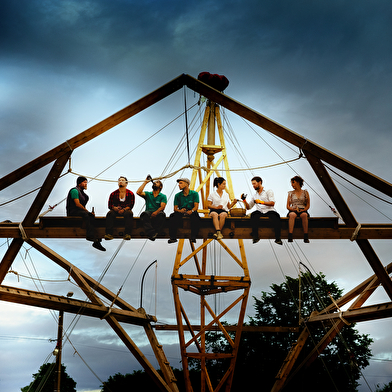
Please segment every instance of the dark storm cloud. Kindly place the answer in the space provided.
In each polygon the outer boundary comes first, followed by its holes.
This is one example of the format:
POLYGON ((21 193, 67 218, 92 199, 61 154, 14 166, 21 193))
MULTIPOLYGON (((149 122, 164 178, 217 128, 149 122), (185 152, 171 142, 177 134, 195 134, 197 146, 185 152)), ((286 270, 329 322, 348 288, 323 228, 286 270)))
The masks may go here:
MULTIPOLYGON (((202 71, 223 74, 229 78, 228 95, 278 122, 384 178, 392 180, 390 167, 392 143, 390 137, 392 86, 392 7, 390 1, 312 1, 242 0, 214 1, 41 0, 2 0, 0 4, 0 165, 1 177, 183 73, 196 77, 202 71)), ((117 361, 118 352, 109 350, 119 341, 107 327, 83 318, 71 338, 78 343, 82 339, 81 349, 89 364, 104 378, 116 372, 129 373, 138 366, 133 358, 117 361), (98 345, 106 351, 96 362, 98 345)), ((306 251, 319 270, 329 269, 326 276, 344 282, 345 289, 350 289, 373 272, 357 249, 352 257, 353 245, 332 249, 331 243, 314 241, 306 251), (330 260, 347 260, 342 267, 320 258, 320 254, 328 254, 330 260)), ((46 313, 30 310, 26 313, 6 303, 2 324, 9 335, 52 336, 56 334, 56 325, 46 313)), ((19 356, 13 356, 12 347, 2 345, 2 364, 14 357, 17 364, 3 370, 11 381, 7 392, 27 384, 53 346, 46 342, 36 351, 30 353, 26 361, 23 354, 26 344, 18 348, 19 356), (21 385, 15 382, 23 372, 26 379, 21 385)), ((105 260, 82 241, 60 240, 57 251, 97 279, 105 260)), ((271 263, 259 264, 257 250, 253 248, 248 251, 255 295, 280 279, 279 271, 271 263)), ((172 323, 174 319, 169 281, 175 250, 157 241, 154 245, 162 246, 166 266, 160 286, 166 289, 159 308, 164 322, 172 323)), ((86 379, 86 371, 73 357, 73 351, 68 347, 65 359, 80 388, 95 389, 100 383, 93 377, 86 379)), ((372 322, 372 334, 378 338, 373 348, 375 355, 389 356, 390 350, 386 343, 391 337, 377 332, 387 330, 372 322)), ((23 208, 4 206, 1 211, 0 220, 22 218, 33 197, 24 199, 23 208)), ((0 202, 42 184, 35 175, 15 187, 6 198, 2 192, 0 202)), ((73 164, 82 169, 100 154, 92 152, 89 156, 87 146, 73 154, 73 164)), ((110 289, 117 293, 119 269, 117 264, 104 280, 110 289)), ((138 274, 124 290, 125 300, 135 303, 138 274)), ((64 178, 54 202, 62 199, 75 180, 64 178)), ((244 153, 253 158, 259 147, 250 136, 244 153)), ((173 364, 178 363, 178 346, 165 345, 173 364)), ((92 185, 89 191, 93 202, 111 189, 111 185, 99 194, 92 185)), ((268 185, 277 192, 277 180, 266 171, 268 185)), ((126 136, 133 141, 142 127, 131 128, 126 136)), ((103 153, 119 148, 108 143, 115 135, 110 133, 103 153)), ((381 261, 389 262, 390 248, 386 246, 381 261)), ((150 245, 148 259, 154 257, 157 248, 150 245)), ((130 250, 122 268, 128 273, 130 250)), ((107 258, 118 244, 107 245, 107 258)), ((260 252, 265 255, 270 251, 267 242, 260 252)), ((131 175, 139 176, 138 168, 130 167, 131 175)), ((161 117, 154 112, 150 119, 157 122, 161 117)), ((132 251, 140 244, 131 240, 132 251)), ((368 218, 371 223, 375 213, 372 209, 368 218)), ((313 210, 318 201, 312 196, 313 210)), ((284 213, 284 204, 280 202, 280 212, 284 213)), ((323 193, 321 186, 315 186, 318 192, 323 193)), ((20 259, 15 268, 22 268, 20 259)))

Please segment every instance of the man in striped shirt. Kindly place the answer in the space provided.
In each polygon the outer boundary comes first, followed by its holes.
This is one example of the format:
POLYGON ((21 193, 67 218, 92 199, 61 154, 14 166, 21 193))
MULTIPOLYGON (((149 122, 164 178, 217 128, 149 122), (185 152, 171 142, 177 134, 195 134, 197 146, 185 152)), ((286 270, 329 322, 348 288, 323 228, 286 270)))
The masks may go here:
POLYGON ((114 224, 116 216, 123 216, 125 220, 124 240, 131 240, 131 232, 133 220, 133 214, 132 209, 135 202, 135 198, 133 192, 127 189, 128 181, 126 177, 122 176, 118 180, 118 189, 110 194, 108 204, 109 211, 106 216, 106 233, 104 238, 107 240, 113 239, 114 224))

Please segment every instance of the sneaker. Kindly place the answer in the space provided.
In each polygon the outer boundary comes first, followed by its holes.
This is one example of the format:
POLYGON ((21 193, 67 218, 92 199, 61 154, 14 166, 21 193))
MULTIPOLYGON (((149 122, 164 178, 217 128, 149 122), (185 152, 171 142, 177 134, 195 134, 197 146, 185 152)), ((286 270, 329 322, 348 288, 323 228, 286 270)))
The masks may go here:
POLYGON ((214 233, 213 236, 214 239, 217 239, 218 235, 217 233, 214 233))
POLYGON ((309 239, 308 238, 304 238, 304 243, 310 243, 309 239))
POLYGON ((276 238, 275 243, 279 245, 283 245, 283 243, 281 239, 277 239, 276 238))
POLYGON ((155 241, 156 238, 158 234, 158 232, 154 233, 154 234, 149 236, 148 238, 150 239, 148 240, 155 241))
POLYGON ((131 239, 131 235, 129 234, 125 234, 123 238, 125 240, 130 240, 131 239))
POLYGON ((219 240, 223 239, 223 235, 222 234, 219 230, 217 233, 217 240, 219 240))
POLYGON ((104 238, 106 239, 104 240, 112 240, 114 238, 113 235, 109 234, 105 234, 104 238))
POLYGON ((177 242, 177 239, 173 239, 171 237, 168 241, 168 245, 169 244, 177 242))
POLYGON ((293 235, 294 234, 290 233, 288 235, 288 242, 293 242, 293 235))
POLYGON ((92 245, 95 249, 102 251, 106 251, 106 250, 101 244, 99 241, 94 241, 92 245))
POLYGON ((258 238, 253 238, 252 244, 253 243, 254 244, 258 243, 260 239, 258 238))

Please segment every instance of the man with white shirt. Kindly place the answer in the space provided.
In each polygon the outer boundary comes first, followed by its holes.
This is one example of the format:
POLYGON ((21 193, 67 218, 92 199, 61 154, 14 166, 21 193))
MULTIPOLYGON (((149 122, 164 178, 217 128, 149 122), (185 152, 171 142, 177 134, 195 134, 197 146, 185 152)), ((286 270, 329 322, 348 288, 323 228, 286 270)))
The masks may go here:
POLYGON ((247 210, 248 210, 256 206, 256 211, 251 213, 251 219, 253 243, 257 243, 259 240, 258 232, 259 220, 260 217, 267 216, 270 220, 272 222, 275 233, 275 244, 283 245, 281 238, 281 223, 280 216, 274 207, 275 203, 274 193, 271 189, 266 191, 262 185, 262 179, 258 176, 251 178, 252 185, 256 192, 247 203, 246 198, 241 195, 242 200, 243 200, 247 210))

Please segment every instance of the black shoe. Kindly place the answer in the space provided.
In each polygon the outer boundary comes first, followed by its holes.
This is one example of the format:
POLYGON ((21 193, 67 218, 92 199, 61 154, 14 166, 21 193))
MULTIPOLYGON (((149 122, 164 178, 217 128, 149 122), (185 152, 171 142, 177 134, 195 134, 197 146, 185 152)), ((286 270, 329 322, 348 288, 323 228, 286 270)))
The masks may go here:
POLYGON ((309 243, 310 242, 308 236, 308 235, 306 232, 304 235, 304 243, 309 243))
POLYGON ((293 242, 293 235, 294 234, 290 233, 288 235, 288 242, 293 242))
POLYGON ((172 239, 171 237, 168 241, 169 244, 177 242, 177 239, 172 239))
POLYGON ((154 241, 155 241, 156 237, 158 236, 158 232, 154 233, 153 235, 149 236, 149 240, 154 241))
POLYGON ((253 243, 254 244, 258 243, 260 239, 258 238, 253 238, 252 244, 253 243))
POLYGON ((191 243, 196 243, 196 239, 195 238, 191 238, 190 242, 191 240, 191 243))
POLYGON ((106 251, 106 250, 101 244, 99 241, 94 241, 92 245, 95 249, 102 251, 106 251))
POLYGON ((281 239, 277 239, 276 238, 275 243, 279 245, 283 245, 283 243, 281 239))

